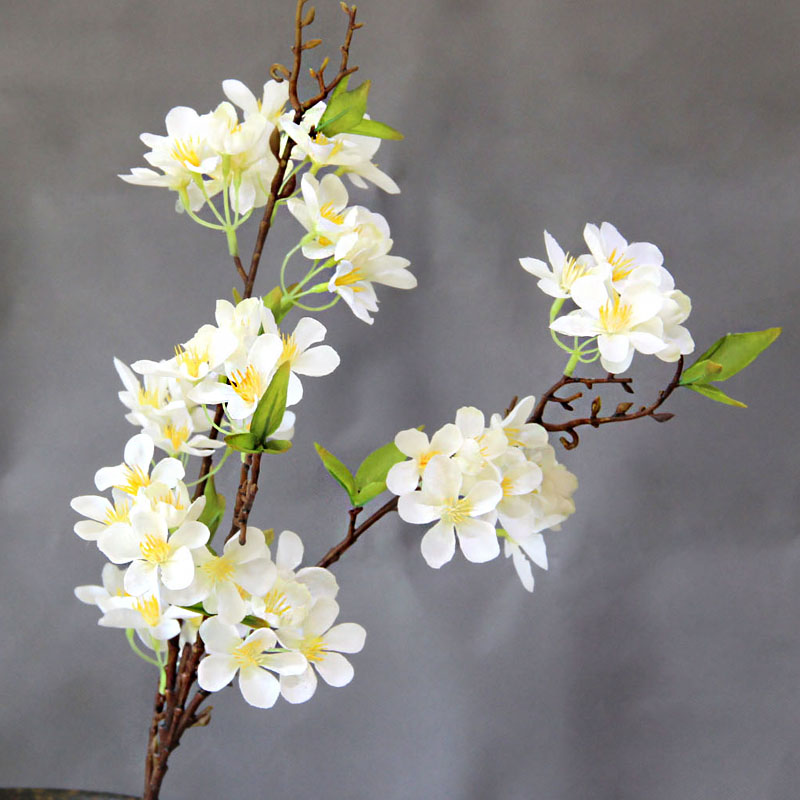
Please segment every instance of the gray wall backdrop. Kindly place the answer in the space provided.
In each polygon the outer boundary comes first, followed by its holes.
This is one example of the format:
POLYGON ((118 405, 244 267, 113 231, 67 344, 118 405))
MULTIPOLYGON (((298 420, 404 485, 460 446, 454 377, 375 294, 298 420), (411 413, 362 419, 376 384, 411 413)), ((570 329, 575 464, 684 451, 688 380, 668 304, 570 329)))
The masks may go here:
MULTIPOLYGON (((370 329, 340 307, 324 318, 344 364, 332 377, 307 382, 294 451, 266 474, 253 522, 301 532, 312 560, 342 535, 346 509, 310 446, 317 439, 351 462, 407 426, 444 424, 463 403, 500 410, 514 393, 541 392, 564 366, 546 332, 547 301, 515 261, 521 255, 543 256, 542 228, 577 250, 584 221, 613 220, 629 238, 657 242, 695 307, 689 325, 701 347, 728 330, 786 326, 779 344, 729 387, 751 407, 745 412, 679 393, 668 405, 678 417, 664 426, 648 421, 586 433, 580 449, 562 458, 579 475, 578 511, 560 532, 547 535, 552 566, 529 597, 506 560, 473 566, 460 557, 437 573, 419 555, 420 528, 389 517, 337 566, 343 619, 364 623, 369 635, 349 688, 321 688, 311 703, 257 711, 230 690, 215 698, 212 727, 188 733, 170 768, 164 799, 271 797, 589 800, 792 800, 800 795, 800 554, 796 457, 799 182, 798 0, 535 0, 365 0, 353 57, 374 84, 373 113, 406 131, 406 141, 382 146, 380 162, 404 188, 399 198, 368 191, 356 196, 391 221, 397 253, 410 257, 420 285, 416 292, 381 290, 382 309, 370 329)), ((96 468, 119 462, 123 443, 136 431, 123 420, 112 359, 160 358, 207 320, 235 281, 222 240, 174 214, 167 193, 124 185, 115 175, 143 163, 140 131, 161 132, 167 109, 183 103, 205 111, 222 99, 219 82, 233 76, 259 87, 271 62, 288 58, 292 1, 3 0, 0 46, 3 146, 2 239, 2 471, 0 785, 52 785, 138 792, 155 675, 129 652, 122 634, 96 627, 96 613, 72 598, 73 585, 97 582, 103 557, 72 534, 71 496, 91 491, 96 468)), ((276 229, 258 283, 266 291, 299 228, 290 221, 276 229)), ((336 3, 320 0, 319 29, 334 54, 342 28, 336 3)), ((651 392, 671 369, 637 356, 633 370, 651 392)))

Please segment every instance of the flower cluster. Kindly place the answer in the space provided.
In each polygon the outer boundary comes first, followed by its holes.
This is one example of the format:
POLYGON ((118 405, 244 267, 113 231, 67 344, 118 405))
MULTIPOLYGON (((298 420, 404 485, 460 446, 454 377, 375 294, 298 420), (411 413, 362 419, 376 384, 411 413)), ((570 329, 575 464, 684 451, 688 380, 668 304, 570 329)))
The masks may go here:
POLYGON ((437 569, 452 559, 457 539, 465 558, 474 562, 486 562, 500 554, 499 539, 505 540, 505 555, 511 558, 525 589, 533 591, 534 581, 531 566, 526 556, 540 567, 547 569, 546 551, 542 531, 556 527, 576 510, 572 498, 578 481, 556 458, 543 427, 528 421, 534 406, 534 397, 525 397, 504 416, 493 414, 487 427, 483 412, 473 407, 462 407, 456 414, 455 423, 447 423, 431 437, 416 429, 401 431, 394 440, 398 449, 410 459, 394 465, 387 475, 387 488, 399 497, 398 510, 403 521, 419 524, 436 523, 422 536, 421 552, 429 565, 437 569))
MULTIPOLYGON (((299 376, 323 376, 331 373, 339 365, 339 356, 331 346, 318 344, 326 335, 325 325, 310 317, 301 318, 291 333, 282 333, 260 298, 248 298, 235 305, 225 300, 217 300, 216 325, 204 324, 191 339, 176 348, 174 357, 160 361, 140 360, 131 366, 144 377, 141 384, 131 369, 116 359, 115 364, 125 386, 119 397, 130 410, 126 418, 143 429, 159 447, 172 455, 180 454, 203 455, 224 444, 201 434, 213 425, 207 404, 223 403, 233 433, 248 430, 254 412, 279 367, 287 363, 290 369, 287 405, 294 405, 302 398, 303 388, 299 376)), ((289 440, 293 435, 295 414, 287 410, 274 437, 289 440)))
POLYGON ((155 443, 144 433, 134 436, 126 445, 123 464, 98 470, 94 481, 99 491, 111 489, 112 499, 94 495, 75 497, 70 505, 87 519, 77 522, 75 532, 85 540, 94 541, 109 560, 102 572, 102 586, 77 586, 76 597, 101 609, 100 625, 134 631, 142 643, 155 653, 155 663, 164 666, 166 641, 180 635, 183 642, 195 643, 198 631, 208 655, 200 662, 198 682, 206 691, 216 691, 229 684, 238 671, 241 692, 251 706, 272 707, 280 693, 291 703, 305 702, 316 689, 315 669, 328 684, 341 687, 351 680, 354 670, 341 653, 359 652, 366 636, 362 627, 350 623, 333 625, 338 613, 336 580, 328 570, 312 567, 298 569, 304 552, 300 537, 287 530, 280 535, 274 562, 264 532, 249 525, 244 545, 237 536, 228 539, 219 555, 209 544, 211 532, 201 518, 206 498, 189 501, 182 463, 169 457, 150 468, 155 443))
POLYGON ((178 210, 187 210, 194 220, 206 226, 227 232, 233 253, 238 252, 234 233, 254 209, 265 205, 278 163, 269 141, 277 134, 279 151, 290 141, 290 159, 283 185, 287 187, 305 165, 309 170, 301 176, 298 189, 281 200, 307 231, 297 248, 315 265, 290 291, 282 271, 281 289, 296 301, 306 294, 329 292, 334 300, 343 299, 357 317, 370 324, 379 304, 373 283, 410 290, 416 286, 416 279, 408 270, 409 260, 388 254, 393 244, 386 219, 362 206, 348 206, 348 193, 339 175, 346 174, 354 185, 363 189, 368 181, 390 193, 400 192, 396 183, 372 162, 381 141, 375 136, 339 132, 329 137, 315 129, 327 107, 320 101, 295 123, 293 111, 283 113, 289 96, 287 83, 266 82, 260 99, 238 80, 225 80, 222 85, 228 100, 203 116, 188 107, 174 107, 166 116, 167 135, 141 134, 142 141, 152 149, 144 158, 161 172, 148 168, 136 168, 120 178, 135 184, 165 187, 179 193, 178 210), (206 205, 217 221, 205 221, 196 215, 206 205), (224 209, 218 209, 212 200, 223 191, 224 209), (318 171, 327 168, 334 170, 318 179, 318 171), (308 287, 313 277, 322 278, 321 283, 308 287), (238 117, 236 106, 244 112, 242 121, 238 117))
POLYGON ((653 244, 641 242, 628 243, 612 224, 604 221, 601 226, 586 224, 583 235, 590 253, 575 258, 565 252, 549 233, 543 234, 550 266, 537 259, 521 258, 520 263, 524 269, 539 278, 538 286, 542 291, 556 299, 551 312, 551 329, 556 334, 591 338, 574 352, 581 361, 589 362, 598 358, 605 369, 613 373, 624 372, 630 365, 635 351, 655 355, 663 361, 675 361, 694 350, 694 343, 689 332, 682 324, 691 313, 690 297, 675 288, 672 276, 663 265, 664 259, 660 250, 653 244), (579 307, 564 316, 556 317, 565 299, 570 299, 579 307), (596 343, 594 350, 586 348, 596 343))

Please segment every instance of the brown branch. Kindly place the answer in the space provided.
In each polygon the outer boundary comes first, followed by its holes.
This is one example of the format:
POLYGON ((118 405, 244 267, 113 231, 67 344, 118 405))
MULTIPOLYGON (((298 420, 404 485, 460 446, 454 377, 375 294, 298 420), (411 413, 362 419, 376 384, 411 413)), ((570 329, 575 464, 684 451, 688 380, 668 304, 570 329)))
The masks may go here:
POLYGON ((576 428, 587 425, 597 428, 604 424, 623 422, 646 417, 650 417, 659 422, 665 422, 673 417, 671 413, 655 413, 678 386, 683 369, 684 357, 680 356, 673 378, 650 405, 641 406, 637 411, 630 411, 633 403, 619 403, 612 415, 600 416, 602 402, 600 397, 595 397, 591 403, 590 416, 575 418, 562 423, 548 423, 542 418, 549 403, 556 403, 568 410, 572 410, 571 402, 583 396, 583 391, 565 398, 556 395, 563 387, 574 384, 581 384, 591 391, 596 384, 619 384, 626 393, 633 393, 632 378, 623 378, 610 374, 604 378, 578 378, 564 375, 542 395, 527 422, 540 424, 549 432, 562 432, 567 435, 559 438, 565 449, 571 450, 578 446, 580 439, 576 428))
MULTIPOLYGON (((194 646, 186 645, 179 660, 177 640, 171 640, 168 645, 167 678, 164 695, 157 692, 146 755, 144 800, 157 800, 170 753, 178 746, 187 727, 208 722, 211 707, 198 714, 199 707, 209 693, 199 688, 186 707, 188 696, 197 676, 197 668, 203 653, 203 644, 199 637, 194 646)), ((303 42, 303 29, 314 21, 314 8, 303 14, 307 0, 297 0, 293 51, 294 59, 292 71, 280 64, 273 64, 269 74, 276 80, 289 79, 289 98, 294 111, 294 120, 298 125, 308 109, 327 98, 345 77, 358 68, 349 66, 349 53, 354 32, 362 25, 356 22, 356 7, 341 4, 349 20, 344 42, 341 48, 341 64, 337 75, 327 84, 323 75, 329 59, 324 59, 319 69, 311 74, 318 82, 319 93, 305 101, 300 100, 297 87, 302 65, 302 52, 321 44, 319 39, 303 42)), ((296 181, 286 182, 286 172, 295 143, 288 138, 281 152, 278 138, 270 144, 277 163, 263 215, 260 221, 249 269, 245 270, 239 255, 233 256, 235 267, 244 284, 243 299, 251 298, 263 251, 278 201, 294 193, 296 181)), ((257 494, 261 453, 248 456, 242 466, 229 540, 238 530, 241 544, 245 542, 247 522, 257 494)), ((331 564, 373 523, 397 506, 395 498, 356 529, 354 522, 360 509, 352 510, 347 544, 334 554, 329 554, 331 564)), ((202 497, 213 462, 213 454, 203 457, 194 498, 202 497)), ((220 403, 216 408, 214 420, 216 426, 221 424, 224 408, 220 403)), ((209 438, 217 439, 217 428, 213 426, 209 438)))
POLYGON ((233 256, 234 263, 236 267, 238 273, 243 282, 246 283, 247 281, 248 275, 243 266, 240 256, 237 254, 233 256))
MULTIPOLYGON (((202 461, 197 484, 193 496, 193 500, 196 500, 203 495, 205 489, 206 479, 213 463, 213 453, 204 457, 202 461)), ((223 404, 218 404, 215 411, 214 419, 214 423, 209 434, 209 438, 216 439, 218 435, 218 427, 221 423, 223 414, 223 404)))
POLYGON ((385 515, 397 509, 398 497, 393 497, 382 506, 360 525, 355 527, 356 516, 362 511, 360 507, 349 510, 350 520, 347 534, 343 540, 331 548, 320 560, 316 566, 326 568, 337 561, 367 530, 385 515))

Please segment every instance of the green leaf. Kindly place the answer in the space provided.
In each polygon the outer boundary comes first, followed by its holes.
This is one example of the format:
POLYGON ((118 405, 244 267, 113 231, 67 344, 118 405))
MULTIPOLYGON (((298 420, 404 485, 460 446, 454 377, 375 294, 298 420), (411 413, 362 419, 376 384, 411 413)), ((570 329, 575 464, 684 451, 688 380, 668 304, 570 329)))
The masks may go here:
POLYGON ((401 140, 405 137, 402 133, 385 123, 375 120, 362 118, 356 126, 349 128, 348 133, 374 137, 382 139, 401 140))
POLYGON ((386 491, 386 484, 384 480, 377 482, 372 482, 359 489, 355 496, 351 498, 353 503, 354 507, 363 506, 370 501, 386 491))
POLYGON ((329 137, 349 131, 361 122, 366 111, 370 83, 368 79, 351 91, 346 89, 332 94, 325 111, 316 127, 318 131, 329 137))
POLYGON ((290 365, 287 361, 279 367, 271 381, 266 391, 260 400, 253 416, 250 427, 250 433, 254 435, 258 444, 265 445, 268 436, 278 429, 285 412, 290 372, 290 365))
POLYGON ((238 290, 234 287, 233 286, 232 293, 233 297, 236 305, 237 305, 242 302, 242 297, 238 290))
POLYGON ((263 451, 265 452, 280 453, 288 451, 293 446, 291 441, 279 439, 268 439, 263 445, 263 451))
POLYGON ((337 458, 329 451, 316 442, 315 448, 325 468, 345 490, 352 501, 357 491, 354 477, 348 468, 337 458))
POLYGON ((224 515, 226 506, 226 498, 216 492, 214 476, 206 478, 204 490, 205 506, 198 520, 209 528, 212 538, 224 515))
MULTIPOLYGON (((276 324, 280 323, 291 309, 294 304, 288 295, 284 294, 280 286, 276 286, 263 298, 263 302, 266 308, 271 311, 276 324)), ((287 288, 291 291, 297 284, 292 284, 287 288)))
POLYGON ((283 292, 280 286, 275 286, 270 292, 263 297, 262 301, 265 307, 272 312, 273 316, 276 315, 281 303, 283 296, 283 292))
POLYGON ((230 448, 239 452, 250 453, 260 452, 257 439, 252 432, 243 432, 245 433, 230 434, 225 437, 225 442, 230 448))
POLYGON ((704 396, 721 403, 746 409, 747 405, 728 396, 715 386, 699 384, 690 384, 686 387, 704 396))
POLYGON ((717 382, 727 380, 748 365, 778 338, 782 329, 777 327, 761 331, 728 334, 717 341, 688 368, 683 373, 680 381, 681 385, 704 385, 710 382, 717 382))
POLYGON ((407 456, 398 449, 393 441, 377 449, 365 458, 356 472, 355 483, 358 490, 364 489, 367 485, 377 483, 385 483, 388 472, 393 465, 402 461, 406 460, 407 456))

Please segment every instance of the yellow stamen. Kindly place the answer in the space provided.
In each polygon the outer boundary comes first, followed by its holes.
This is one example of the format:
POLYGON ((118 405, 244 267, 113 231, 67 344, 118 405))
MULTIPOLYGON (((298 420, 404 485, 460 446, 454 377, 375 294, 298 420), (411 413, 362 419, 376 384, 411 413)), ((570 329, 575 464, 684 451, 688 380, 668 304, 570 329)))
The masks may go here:
POLYGON ((263 646, 259 641, 254 641, 249 643, 243 644, 233 650, 232 655, 235 661, 240 668, 251 666, 259 666, 261 662, 261 656, 263 652, 263 646))
POLYGON ((336 213, 333 208, 333 202, 331 201, 322 206, 320 209, 320 215, 324 218, 338 225, 342 225, 345 219, 345 215, 336 213))
POLYGON ((310 663, 316 663, 322 661, 326 655, 325 645, 322 637, 313 637, 303 641, 300 650, 310 663))
POLYGON ((156 495, 151 498, 153 503, 165 503, 180 511, 184 509, 185 507, 181 500, 180 495, 177 490, 173 491, 168 490, 160 495, 156 495))
POLYGON ((265 604, 264 614, 272 614, 278 617, 282 616, 291 610, 291 605, 285 594, 281 591, 277 589, 273 589, 262 598, 265 604))
POLYGON ((148 534, 140 544, 139 548, 143 558, 150 563, 156 565, 160 565, 167 561, 171 553, 171 549, 167 541, 156 534, 148 534))
POLYGON ((104 522, 106 525, 110 526, 116 523, 129 523, 129 518, 130 504, 124 500, 115 501, 114 507, 109 509, 105 515, 104 522))
POLYGON ((230 384, 245 403, 250 403, 254 402, 260 398, 264 392, 264 389, 261 377, 253 365, 248 365, 244 373, 238 371, 233 373, 229 380, 230 384))
MULTIPOLYGON (((160 408, 161 404, 158 389, 148 389, 140 388, 138 392, 137 398, 139 405, 145 406, 149 406, 156 409, 160 408)), ((167 397, 167 402, 169 401, 169 397, 167 397)))
POLYGON ((125 474, 125 482, 114 486, 127 494, 136 496, 140 488, 150 485, 150 477, 139 466, 133 467, 126 465, 124 466, 125 474))
POLYGON ((472 509, 472 504, 465 498, 460 500, 452 501, 452 505, 446 509, 442 516, 442 520, 447 523, 457 525, 463 522, 470 516, 472 509))
POLYGON ((293 334, 281 334, 281 338, 283 343, 283 348, 278 363, 280 365, 287 362, 291 364, 298 354, 298 345, 293 334))
POLYGON ((615 292, 613 300, 609 300, 604 306, 599 309, 599 317, 602 328, 609 333, 617 333, 628 329, 631 323, 633 311, 632 305, 621 303, 621 298, 619 294, 615 292))
POLYGON ((503 496, 507 497, 514 493, 514 488, 513 480, 508 477, 504 477, 501 482, 501 487, 503 491, 503 496))
POLYGON ((518 437, 521 432, 521 428, 517 427, 508 426, 503 429, 506 436, 508 440, 509 446, 522 446, 523 444, 518 437))
POLYGON ((333 140, 328 138, 322 133, 318 132, 313 141, 315 144, 323 146, 333 144, 333 147, 326 160, 330 159, 341 151, 343 147, 343 143, 342 140, 333 140))
POLYGON ((202 564, 201 568, 209 578, 215 582, 224 582, 230 580, 234 572, 234 566, 226 556, 213 557, 208 561, 202 564))
POLYGON ((634 258, 624 258, 622 253, 618 255, 615 248, 608 257, 608 262, 612 267, 612 281, 620 281, 627 277, 634 269, 634 258))
POLYGON ((364 280, 364 276, 360 269, 355 266, 353 269, 337 278, 334 282, 336 286, 350 286, 353 292, 358 292, 363 291, 363 287, 357 286, 355 284, 364 280))
POLYGON ((134 609, 140 613, 148 626, 153 627, 157 625, 161 615, 159 601, 157 596, 154 595, 148 598, 143 597, 136 600, 134 604, 134 609))
POLYGON ((201 162, 196 149, 197 145, 193 139, 191 138, 185 140, 176 140, 171 153, 171 157, 185 165, 189 164, 195 167, 199 167, 201 162))
POLYGON ((209 356, 207 348, 201 352, 194 345, 188 349, 178 344, 175 348, 175 356, 178 363, 184 365, 189 375, 193 378, 199 377, 199 370, 201 365, 209 360, 209 356))
POLYGON ((579 263, 578 259, 574 258, 567 254, 565 263, 560 278, 560 283, 563 290, 568 291, 577 279, 588 274, 589 270, 587 265, 579 263))
POLYGON ((420 471, 424 471, 431 458, 435 455, 438 455, 440 451, 430 450, 422 455, 419 459, 419 465, 420 471))
POLYGON ((164 435, 172 444, 173 450, 177 452, 180 448, 188 439, 189 435, 189 431, 187 426, 183 426, 178 428, 169 423, 163 430, 164 435))

